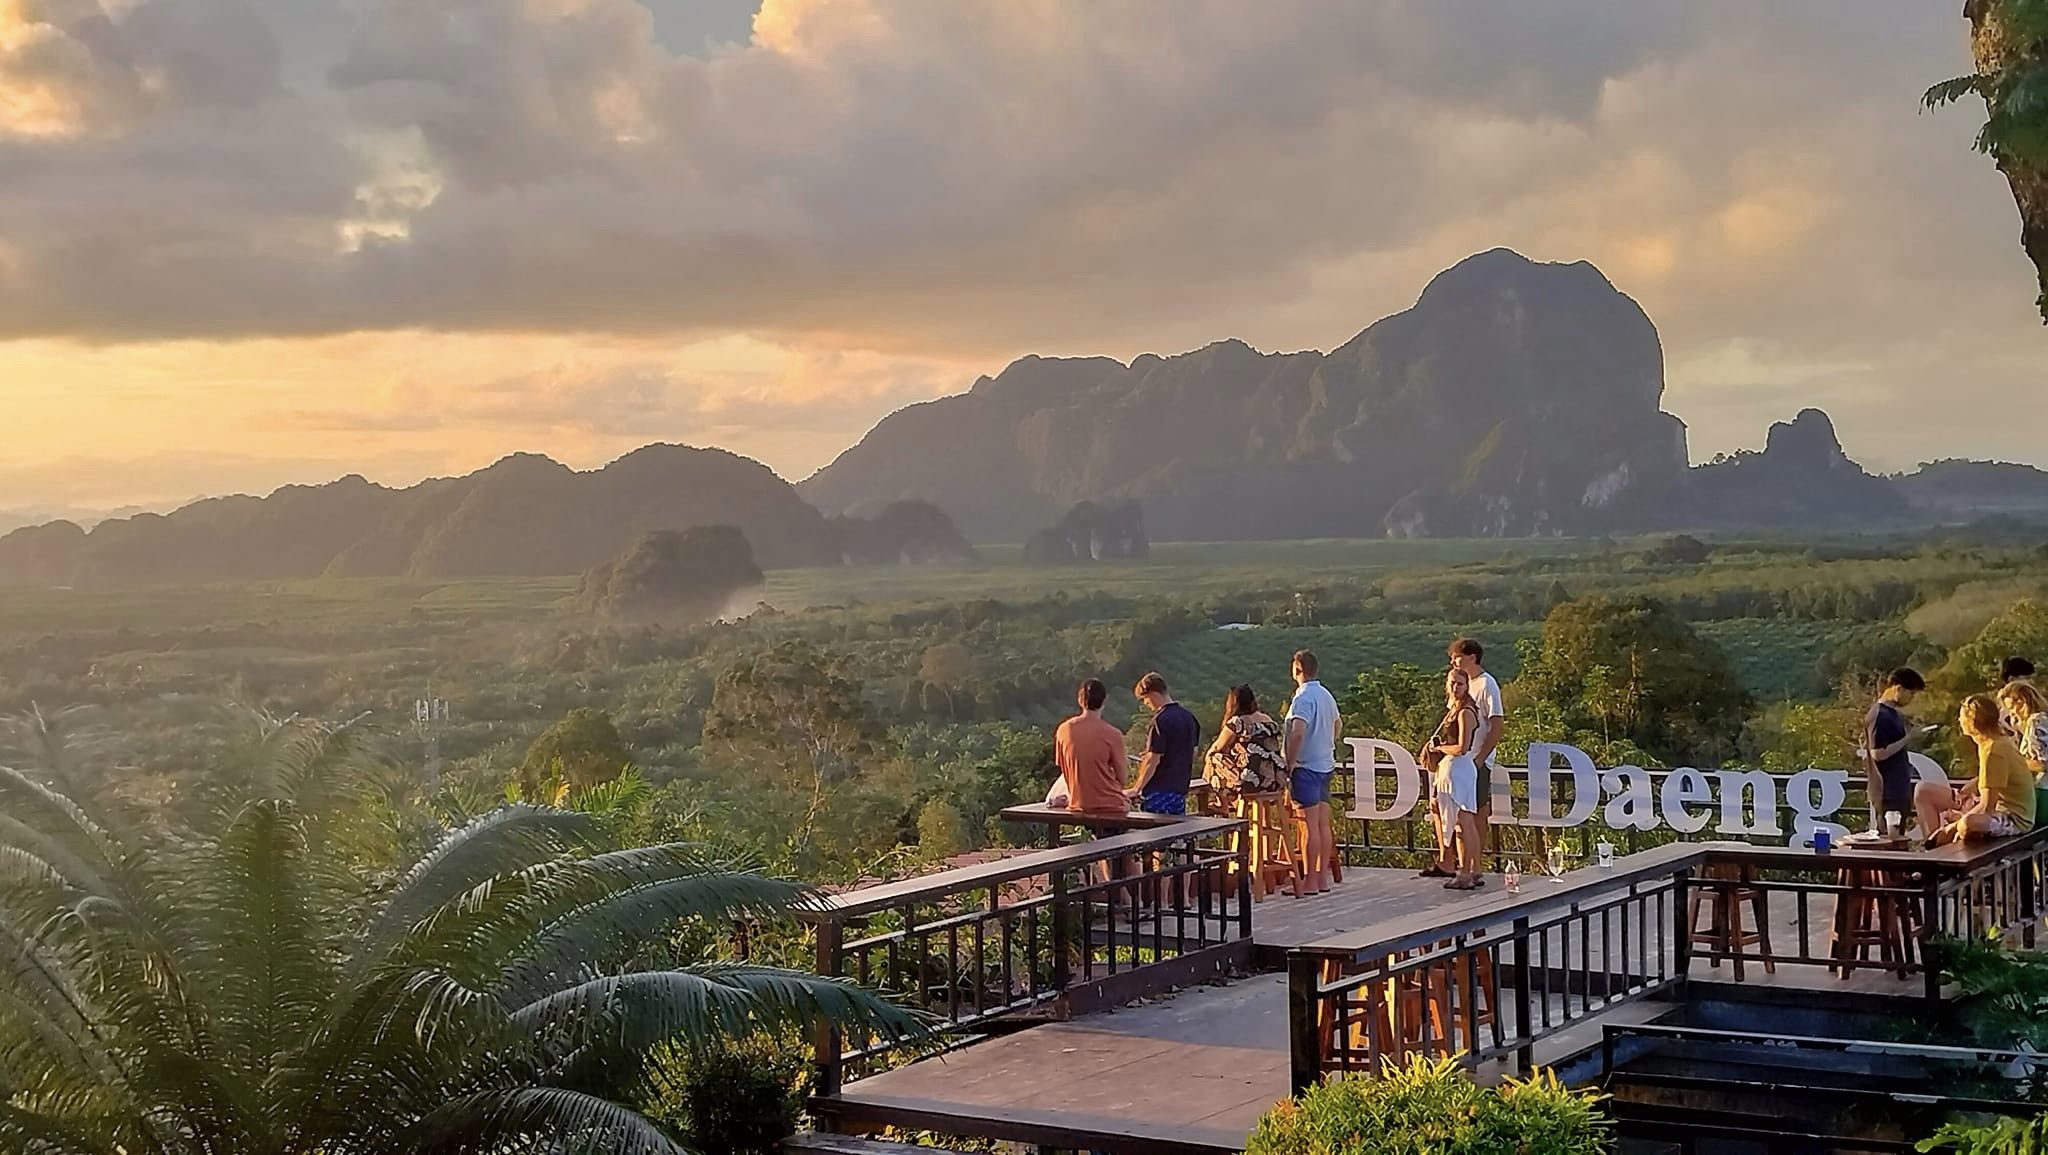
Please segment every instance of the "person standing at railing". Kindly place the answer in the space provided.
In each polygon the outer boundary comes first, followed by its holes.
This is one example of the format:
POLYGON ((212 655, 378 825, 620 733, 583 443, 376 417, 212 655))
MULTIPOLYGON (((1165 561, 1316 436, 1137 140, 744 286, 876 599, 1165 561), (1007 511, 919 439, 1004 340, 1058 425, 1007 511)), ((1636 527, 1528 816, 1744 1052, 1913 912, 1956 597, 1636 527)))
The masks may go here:
POLYGON ((1313 651, 1299 650, 1292 657, 1292 675, 1298 688, 1289 706, 1285 736, 1285 761, 1290 770, 1290 798, 1300 835, 1304 880, 1301 892, 1304 896, 1318 894, 1334 886, 1333 860, 1334 842, 1329 803, 1331 779, 1335 769, 1335 747, 1341 723, 1334 697, 1318 680, 1319 662, 1313 651))
POLYGON ((1138 681, 1133 692, 1154 714, 1135 781, 1126 793, 1144 812, 1165 815, 1185 815, 1188 790, 1192 779, 1195 753, 1199 747, 1200 723, 1193 713, 1172 698, 1163 675, 1150 671, 1138 681))
POLYGON ((1126 753, 1123 733, 1100 716, 1107 697, 1106 685, 1099 679, 1087 679, 1077 690, 1079 714, 1062 722, 1055 734, 1055 757, 1067 791, 1067 808, 1072 811, 1126 813, 1128 807, 1124 784, 1126 753))
POLYGON ((1439 835, 1442 846, 1455 850, 1456 874, 1443 888, 1451 890, 1472 890, 1481 886, 1481 823, 1476 792, 1477 772, 1473 757, 1481 732, 1471 696, 1470 678, 1463 670, 1453 667, 1448 673, 1445 687, 1447 715, 1438 732, 1444 737, 1434 748, 1439 756, 1433 782, 1437 814, 1443 827, 1439 835))
MULTIPOLYGON (((1882 815, 1893 813, 1904 815, 1918 810, 1920 801, 1909 751, 1914 738, 1928 731, 1912 729, 1903 713, 1925 687, 1924 679, 1915 669, 1900 667, 1885 676, 1879 697, 1866 714, 1863 753, 1870 807, 1870 831, 1883 831, 1882 815)), ((1933 827, 1923 825, 1923 829, 1931 834, 1933 827)))
POLYGON ((1472 750, 1476 773, 1477 812, 1483 834, 1491 817, 1493 756, 1504 730, 1505 714, 1501 689, 1494 677, 1483 668, 1483 645, 1471 637, 1460 637, 1451 643, 1449 651, 1452 667, 1466 675, 1471 699, 1480 728, 1472 750))

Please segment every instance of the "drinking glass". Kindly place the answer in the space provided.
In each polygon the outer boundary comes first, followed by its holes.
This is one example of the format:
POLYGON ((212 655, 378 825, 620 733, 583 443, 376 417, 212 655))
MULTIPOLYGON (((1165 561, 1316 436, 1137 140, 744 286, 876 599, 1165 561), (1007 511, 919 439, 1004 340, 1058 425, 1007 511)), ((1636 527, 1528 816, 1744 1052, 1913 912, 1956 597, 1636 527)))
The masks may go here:
POLYGON ((1553 844, 1547 849, 1546 862, 1546 871, 1553 882, 1562 882, 1565 869, 1565 851, 1562 845, 1553 844))

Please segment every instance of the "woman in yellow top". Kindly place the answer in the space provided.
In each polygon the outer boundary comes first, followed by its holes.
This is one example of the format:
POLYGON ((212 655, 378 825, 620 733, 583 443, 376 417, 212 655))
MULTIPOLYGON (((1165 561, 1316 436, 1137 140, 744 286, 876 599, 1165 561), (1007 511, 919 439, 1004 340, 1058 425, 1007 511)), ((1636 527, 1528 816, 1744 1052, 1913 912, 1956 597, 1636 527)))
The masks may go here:
POLYGON ((1958 720, 1966 733, 1977 743, 1980 758, 1976 801, 1960 812, 1942 815, 1949 820, 1931 840, 1936 846, 1956 839, 1983 839, 2009 837, 2031 830, 2035 816, 2034 777, 2013 740, 2002 728, 1997 701, 1980 693, 1963 701, 1958 720))

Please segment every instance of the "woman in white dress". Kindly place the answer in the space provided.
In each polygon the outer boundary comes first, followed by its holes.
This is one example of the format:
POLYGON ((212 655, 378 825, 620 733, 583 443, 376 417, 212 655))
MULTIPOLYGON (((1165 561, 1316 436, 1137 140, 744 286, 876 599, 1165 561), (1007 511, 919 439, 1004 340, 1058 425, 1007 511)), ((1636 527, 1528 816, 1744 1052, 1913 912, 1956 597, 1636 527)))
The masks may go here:
POLYGON ((1457 873, 1444 887, 1453 890, 1472 890, 1481 885, 1481 838, 1477 794, 1477 768, 1472 752, 1478 737, 1477 714, 1470 699, 1468 674, 1453 667, 1446 679, 1446 716, 1438 731, 1442 740, 1432 748, 1442 756, 1437 762, 1432 784, 1444 847, 1456 844, 1457 873))

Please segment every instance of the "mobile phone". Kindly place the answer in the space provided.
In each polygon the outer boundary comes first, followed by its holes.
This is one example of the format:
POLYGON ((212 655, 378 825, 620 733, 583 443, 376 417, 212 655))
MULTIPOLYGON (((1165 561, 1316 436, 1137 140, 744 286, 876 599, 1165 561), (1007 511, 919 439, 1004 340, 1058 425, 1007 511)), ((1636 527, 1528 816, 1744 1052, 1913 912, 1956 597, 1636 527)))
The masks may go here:
POLYGON ((1919 732, 1924 735, 1933 734, 1942 728, 1940 724, 1930 724, 1919 727, 1919 732))

